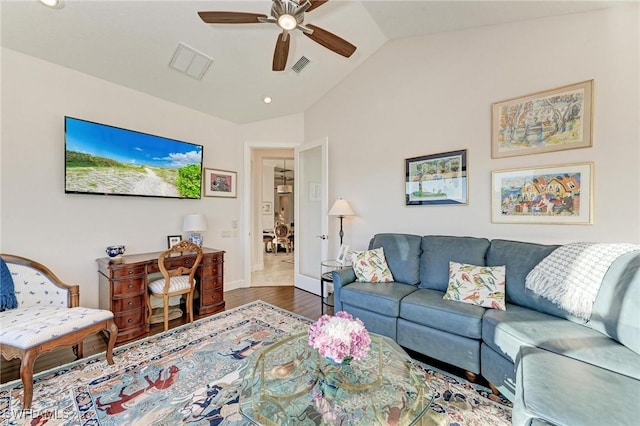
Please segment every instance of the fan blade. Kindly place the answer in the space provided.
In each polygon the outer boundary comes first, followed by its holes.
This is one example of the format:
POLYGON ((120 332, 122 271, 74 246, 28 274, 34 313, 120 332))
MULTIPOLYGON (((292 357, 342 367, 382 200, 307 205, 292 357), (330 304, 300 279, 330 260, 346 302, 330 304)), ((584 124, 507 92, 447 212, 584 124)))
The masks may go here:
POLYGON ((309 12, 322 5, 328 1, 329 0, 309 0, 311 4, 311 5, 307 10, 307 12, 309 12))
POLYGON ((288 56, 290 43, 290 35, 284 30, 280 35, 279 33, 277 40, 274 52, 272 69, 275 71, 283 71, 285 68, 288 56))
POLYGON ((210 11, 208 12, 198 12, 198 14, 205 23, 226 24, 256 23, 260 23, 259 18, 267 18, 267 15, 262 14, 248 13, 242 12, 210 11))
POLYGON ((339 37, 334 34, 319 27, 307 23, 307 27, 313 30, 313 34, 303 33, 316 42, 338 54, 348 58, 355 52, 356 46, 339 37))

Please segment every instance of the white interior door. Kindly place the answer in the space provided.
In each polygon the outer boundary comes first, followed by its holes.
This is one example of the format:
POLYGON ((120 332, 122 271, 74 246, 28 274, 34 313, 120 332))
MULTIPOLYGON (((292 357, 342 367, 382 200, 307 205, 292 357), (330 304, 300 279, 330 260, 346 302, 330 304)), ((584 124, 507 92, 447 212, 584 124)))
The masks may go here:
POLYGON ((328 204, 328 138, 304 144, 295 149, 296 172, 295 199, 295 248, 294 252, 295 274, 294 278, 295 286, 320 296, 320 261, 327 259, 328 244, 327 240, 328 226, 327 220, 328 204))

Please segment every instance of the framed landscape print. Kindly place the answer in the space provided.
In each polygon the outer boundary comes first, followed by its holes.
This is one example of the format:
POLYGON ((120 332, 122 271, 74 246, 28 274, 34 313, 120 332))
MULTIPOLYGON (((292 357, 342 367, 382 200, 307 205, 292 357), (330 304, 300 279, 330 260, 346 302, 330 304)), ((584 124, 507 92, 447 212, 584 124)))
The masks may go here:
POLYGON ((204 177, 204 195, 208 197, 220 197, 233 198, 237 197, 237 173, 232 171, 209 169, 205 168, 204 177))
POLYGON ((591 162, 497 171, 492 171, 492 222, 497 223, 558 224, 593 224, 593 172, 594 166, 591 162))
POLYGON ((592 114, 593 80, 582 82, 495 103, 492 107, 492 158, 499 158, 587 147, 592 146, 592 114))
POLYGON ((467 204, 467 150, 461 150, 405 159, 405 205, 438 205, 467 204))

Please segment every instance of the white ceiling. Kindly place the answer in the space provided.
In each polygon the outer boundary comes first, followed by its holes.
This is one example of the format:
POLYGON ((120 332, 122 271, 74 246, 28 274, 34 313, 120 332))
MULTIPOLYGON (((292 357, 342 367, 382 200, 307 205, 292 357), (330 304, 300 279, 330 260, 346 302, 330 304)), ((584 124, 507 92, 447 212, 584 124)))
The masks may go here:
POLYGON ((235 123, 243 123, 303 112, 390 39, 580 12, 615 6, 622 2, 596 1, 481 1, 375 1, 332 0, 306 15, 305 21, 332 32, 357 46, 356 52, 348 59, 329 51, 297 31, 293 33, 287 68, 282 72, 271 72, 273 50, 279 31, 275 24, 207 25, 197 15, 198 11, 237 11, 270 14, 271 0, 207 1, 131 1, 65 0, 65 7, 58 10, 45 7, 36 0, 0 0, 2 46, 158 97, 235 123), (181 42, 211 57, 215 60, 201 81, 167 67, 179 42, 181 42), (289 69, 302 54, 312 61, 300 75, 289 69), (274 99, 268 106, 261 101, 266 94, 274 99))

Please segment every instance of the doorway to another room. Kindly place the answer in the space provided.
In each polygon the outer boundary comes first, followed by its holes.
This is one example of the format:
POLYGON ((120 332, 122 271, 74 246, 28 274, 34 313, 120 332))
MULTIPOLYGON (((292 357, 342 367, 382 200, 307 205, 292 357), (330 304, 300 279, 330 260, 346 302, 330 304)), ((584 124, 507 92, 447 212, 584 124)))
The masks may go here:
POLYGON ((254 188, 260 200, 261 214, 259 218, 259 228, 262 234, 262 241, 257 241, 260 247, 252 249, 252 253, 260 253, 252 263, 251 282, 251 287, 270 286, 294 286, 294 278, 295 221, 294 216, 294 194, 293 187, 295 180, 293 150, 279 150, 271 152, 263 150, 259 163, 261 167, 260 179, 254 181, 258 188, 254 188))

